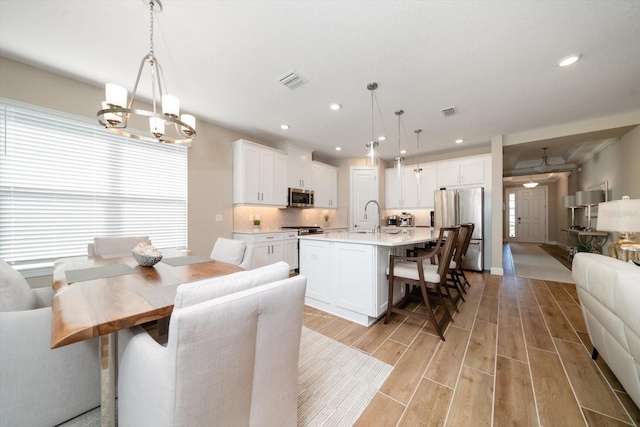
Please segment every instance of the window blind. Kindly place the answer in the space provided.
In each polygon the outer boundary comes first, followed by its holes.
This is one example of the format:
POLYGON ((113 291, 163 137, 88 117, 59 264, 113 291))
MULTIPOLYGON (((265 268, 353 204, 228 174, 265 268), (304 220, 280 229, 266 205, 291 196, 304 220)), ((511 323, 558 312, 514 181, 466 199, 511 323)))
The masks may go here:
POLYGON ((154 246, 161 248, 186 247, 187 223, 187 148, 183 146, 144 142, 110 133, 96 123, 88 119, 0 98, 0 258, 17 266, 47 263, 61 257, 85 255, 88 243, 96 236, 149 235, 154 246))

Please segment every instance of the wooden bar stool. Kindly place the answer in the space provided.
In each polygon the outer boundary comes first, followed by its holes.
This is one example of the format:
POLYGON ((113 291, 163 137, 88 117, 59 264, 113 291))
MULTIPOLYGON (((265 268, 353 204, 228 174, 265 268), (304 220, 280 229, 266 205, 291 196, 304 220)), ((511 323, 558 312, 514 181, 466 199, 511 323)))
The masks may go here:
POLYGON ((459 227, 442 227, 439 242, 444 239, 444 244, 437 246, 434 250, 419 257, 411 257, 391 255, 387 271, 388 283, 388 304, 384 324, 388 323, 392 313, 398 313, 416 317, 432 322, 441 339, 445 340, 442 330, 447 320, 454 321, 444 300, 441 287, 446 283, 448 266, 453 255, 454 247, 458 237, 459 227), (411 298, 417 298, 424 303, 427 310, 427 315, 406 310, 403 308, 411 298), (406 284, 405 296, 395 307, 393 303, 393 293, 394 283, 396 279, 406 284), (437 321, 429 299, 430 295, 438 304, 443 306, 443 314, 439 322, 437 321), (437 265, 431 264, 432 257, 439 257, 437 265), (413 285, 413 290, 409 293, 409 285, 413 285))

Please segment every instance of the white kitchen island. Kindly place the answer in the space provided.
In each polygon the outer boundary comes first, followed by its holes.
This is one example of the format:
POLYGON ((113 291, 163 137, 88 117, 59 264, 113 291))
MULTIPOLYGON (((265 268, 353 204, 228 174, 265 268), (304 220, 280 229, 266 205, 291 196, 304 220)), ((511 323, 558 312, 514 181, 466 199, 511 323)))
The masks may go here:
MULTIPOLYGON (((399 228, 397 234, 391 234, 387 232, 373 233, 340 232, 299 236, 300 243, 299 247, 300 253, 299 268, 301 274, 307 276, 307 286, 305 304, 362 325, 368 326, 386 312, 388 296, 386 272, 391 254, 406 255, 406 249, 412 248, 417 244, 437 240, 439 232, 425 228, 418 228, 407 230, 399 228)), ((394 302, 400 301, 404 294, 404 286, 397 285, 394 291, 394 302)))

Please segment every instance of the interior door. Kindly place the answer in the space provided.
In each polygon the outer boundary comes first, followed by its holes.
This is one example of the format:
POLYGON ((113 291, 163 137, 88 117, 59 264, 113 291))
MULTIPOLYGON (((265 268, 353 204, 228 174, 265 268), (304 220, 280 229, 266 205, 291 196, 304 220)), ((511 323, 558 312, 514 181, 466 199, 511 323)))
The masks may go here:
POLYGON ((378 214, 378 207, 373 203, 369 204, 365 215, 365 205, 371 200, 378 201, 378 169, 375 167, 351 167, 351 218, 350 231, 369 230, 374 229, 379 223, 381 219, 378 214))
POLYGON ((547 205, 546 201, 547 197, 547 190, 545 186, 541 188, 525 189, 518 189, 516 196, 516 211, 517 215, 516 238, 517 242, 530 243, 545 243, 547 234, 547 205))

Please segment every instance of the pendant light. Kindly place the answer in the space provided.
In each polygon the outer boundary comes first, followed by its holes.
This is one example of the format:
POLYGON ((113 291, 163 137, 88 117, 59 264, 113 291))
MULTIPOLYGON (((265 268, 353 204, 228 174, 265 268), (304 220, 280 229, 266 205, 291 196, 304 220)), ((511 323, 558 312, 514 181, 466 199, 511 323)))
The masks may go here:
POLYGON ((379 143, 374 138, 374 91, 378 88, 378 84, 376 82, 372 82, 367 85, 367 89, 371 92, 371 140, 366 144, 367 152, 367 160, 368 166, 378 166, 379 154, 378 149, 379 143))
POLYGON ((529 182, 523 184, 524 187, 529 188, 535 188, 539 183, 537 182, 533 182, 530 176, 529 178, 529 182))
POLYGON ((396 171, 397 176, 401 178, 404 165, 404 157, 402 157, 400 152, 401 150, 401 116, 404 114, 404 110, 398 110, 394 112, 398 119, 398 156, 394 160, 394 167, 396 171))
POLYGON ((150 49, 148 54, 144 56, 141 62, 133 89, 131 100, 127 100, 127 89, 116 84, 107 83, 105 89, 106 100, 102 104, 102 108, 97 113, 97 121, 108 130, 121 135, 145 141, 169 143, 188 143, 195 139, 196 133, 195 129, 196 121, 194 116, 187 114, 179 114, 179 99, 175 96, 168 94, 161 66, 154 54, 154 46, 153 42, 154 6, 158 5, 158 12, 163 10, 161 0, 149 0, 150 14, 150 49), (143 70, 147 62, 150 69, 151 78, 152 108, 148 110, 135 107, 134 103, 143 70), (127 130, 131 116, 139 117, 149 122, 149 132, 127 130))
POLYGON ((417 138, 417 142, 418 162, 416 168, 414 171, 416 175, 416 179, 419 186, 420 181, 420 177, 422 170, 420 166, 420 133, 423 131, 420 129, 418 129, 414 131, 416 134, 417 138))

